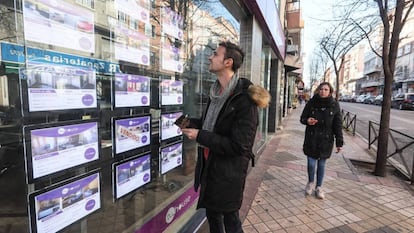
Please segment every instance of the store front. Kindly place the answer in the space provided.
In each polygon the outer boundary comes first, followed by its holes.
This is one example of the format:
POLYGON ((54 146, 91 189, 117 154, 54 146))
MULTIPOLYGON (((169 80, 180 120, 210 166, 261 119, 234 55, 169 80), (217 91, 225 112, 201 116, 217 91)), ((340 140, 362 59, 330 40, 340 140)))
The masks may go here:
MULTIPOLYGON (((250 11, 252 0, 248 4, 238 1, 192 1, 124 0, 106 1, 84 0, 7 0, 0 3, 0 62, 0 185, 0 232, 133 232, 178 232, 199 214, 195 207, 198 195, 192 188, 196 154, 196 144, 187 140, 173 123, 180 115, 200 116, 207 102, 209 88, 216 78, 208 72, 209 64, 208 58, 220 41, 229 40, 241 45, 246 51, 246 61, 239 74, 268 89, 272 61, 280 58, 280 53, 269 38, 269 29, 263 30, 267 20, 256 20, 255 14, 261 14, 257 7, 250 11)), ((267 110, 261 110, 255 151, 258 155, 266 143, 268 115, 267 110)))

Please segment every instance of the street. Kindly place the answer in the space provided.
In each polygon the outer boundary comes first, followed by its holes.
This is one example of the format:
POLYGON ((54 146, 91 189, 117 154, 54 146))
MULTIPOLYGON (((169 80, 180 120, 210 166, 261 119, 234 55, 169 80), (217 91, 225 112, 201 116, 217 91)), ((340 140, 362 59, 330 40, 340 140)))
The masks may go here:
MULTIPOLYGON (((376 106, 376 105, 356 103, 344 102, 340 102, 340 105, 343 110, 357 115, 357 121, 356 132, 368 140, 368 122, 371 121, 375 122, 379 124, 381 115, 381 106, 376 106)), ((391 109, 390 122, 390 127, 394 130, 399 131, 412 137, 414 137, 414 111, 406 110, 391 109)))
MULTIPOLYGON (((390 129, 404 134, 408 136, 405 136, 394 132, 390 133, 393 135, 388 140, 388 151, 387 155, 389 155, 396 152, 396 149, 400 149, 413 142, 414 134, 413 127, 414 129, 414 111, 405 110, 391 109, 390 120, 390 129)), ((378 124, 380 123, 381 111, 381 106, 358 103, 340 102, 340 106, 345 112, 349 112, 356 115, 356 133, 368 141, 369 128, 369 121, 372 121, 378 124)), ((402 157, 398 153, 392 156, 400 167, 404 167, 410 175, 413 165, 414 143, 401 151, 402 157)), ((373 125, 378 135, 379 125, 373 125)), ((377 141, 372 145, 377 146, 377 141)), ((371 129, 371 137, 374 137, 371 129)))

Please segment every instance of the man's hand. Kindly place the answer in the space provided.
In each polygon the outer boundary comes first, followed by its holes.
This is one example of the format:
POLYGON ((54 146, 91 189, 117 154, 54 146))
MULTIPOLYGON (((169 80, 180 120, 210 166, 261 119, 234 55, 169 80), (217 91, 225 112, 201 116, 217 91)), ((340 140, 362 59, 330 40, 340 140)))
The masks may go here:
POLYGON ((196 140, 196 139, 198 135, 199 130, 198 129, 190 128, 183 128, 181 129, 184 134, 191 140, 196 140))

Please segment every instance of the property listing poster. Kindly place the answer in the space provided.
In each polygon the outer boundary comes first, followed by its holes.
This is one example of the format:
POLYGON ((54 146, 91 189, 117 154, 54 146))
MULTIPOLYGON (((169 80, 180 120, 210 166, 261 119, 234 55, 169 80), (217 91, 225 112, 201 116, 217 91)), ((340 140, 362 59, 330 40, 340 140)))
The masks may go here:
POLYGON ((118 154, 127 151, 139 148, 150 144, 150 116, 144 116, 140 117, 115 120, 115 149, 116 147, 115 153, 118 154))
POLYGON ((59 46, 67 48, 91 53, 95 53, 94 22, 94 12, 65 1, 49 0, 23 0, 23 10, 24 32, 26 40, 38 42, 51 45, 59 46))
POLYGON ((167 40, 161 43, 161 57, 162 69, 169 71, 171 71, 181 73, 183 72, 183 64, 181 50, 173 45, 169 40, 167 40))
POLYGON ((99 172, 91 175, 47 192, 40 194, 34 197, 35 209, 35 216, 30 216, 35 218, 37 233, 44 233, 57 232, 69 225, 101 208, 100 191, 100 181, 99 172))
POLYGON ((127 61, 129 62, 148 66, 150 63, 150 38, 151 34, 146 33, 146 26, 150 25, 150 0, 115 0, 114 5, 116 10, 129 16, 130 20, 135 26, 135 28, 130 28, 131 25, 125 24, 118 21, 114 23, 114 46, 115 58, 119 60, 127 61))
POLYGON ((49 128, 37 129, 31 131, 31 154, 32 162, 33 178, 37 178, 72 167, 99 159, 98 127, 97 122, 90 122, 88 123, 76 124, 49 128))
POLYGON ((175 144, 162 148, 161 147, 160 158, 160 168, 161 174, 164 174, 173 169, 181 165, 182 163, 182 142, 175 144))
POLYGON ((150 182, 151 177, 150 154, 134 159, 116 166, 115 170, 116 174, 116 198, 119 198, 144 185, 150 182))
POLYGON ((28 92, 29 108, 29 112, 73 109, 96 108, 97 106, 96 87, 96 76, 94 70, 81 67, 59 65, 33 62, 27 62, 27 69, 24 71, 27 79, 28 92))
POLYGON ((138 20, 145 23, 150 23, 150 0, 115 0, 114 5, 115 3, 115 9, 124 13, 128 15, 132 18, 136 20, 138 20))
POLYGON ((180 112, 175 112, 177 113, 169 113, 161 114, 161 131, 160 129, 161 135, 161 140, 163 140, 171 138, 182 135, 182 132, 180 128, 176 125, 173 123, 184 113, 180 112))
POLYGON ((128 74, 124 74, 116 73, 115 76, 115 107, 127 107, 146 106, 150 106, 150 77, 137 75, 128 74))
POLYGON ((162 7, 161 10, 161 16, 162 32, 177 39, 182 40, 183 40, 184 19, 181 15, 167 7, 162 7))
POLYGON ((161 105, 173 105, 182 104, 183 102, 183 83, 182 81, 172 80, 168 80, 166 79, 161 81, 160 85, 161 99, 161 105))
POLYGON ((148 66, 150 63, 150 40, 149 36, 145 35, 145 25, 142 23, 138 23, 138 27, 135 31, 129 28, 120 23, 116 23, 114 28, 115 40, 114 45, 115 57, 116 59, 130 62, 148 66))

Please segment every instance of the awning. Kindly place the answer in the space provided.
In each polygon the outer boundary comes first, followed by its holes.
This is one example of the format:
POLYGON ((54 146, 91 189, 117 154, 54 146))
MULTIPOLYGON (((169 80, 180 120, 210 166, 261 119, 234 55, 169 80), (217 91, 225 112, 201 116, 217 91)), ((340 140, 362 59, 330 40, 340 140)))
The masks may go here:
POLYGON ((290 72, 297 74, 302 74, 303 70, 301 67, 300 69, 296 69, 290 72))
MULTIPOLYGON (((300 59, 300 57, 292 55, 287 54, 284 61, 284 65, 287 72, 291 72, 295 70, 303 68, 302 67, 302 63, 300 59)), ((302 73, 301 71, 300 73, 302 73)))

